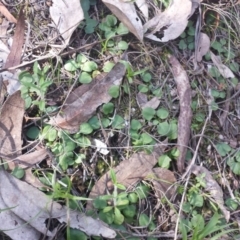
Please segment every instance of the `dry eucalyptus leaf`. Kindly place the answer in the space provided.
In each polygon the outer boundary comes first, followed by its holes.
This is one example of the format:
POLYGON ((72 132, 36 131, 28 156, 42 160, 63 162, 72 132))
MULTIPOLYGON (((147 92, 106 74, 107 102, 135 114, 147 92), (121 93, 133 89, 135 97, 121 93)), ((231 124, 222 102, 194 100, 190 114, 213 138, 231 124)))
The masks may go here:
POLYGON ((188 18, 190 17, 192 9, 192 1, 190 0, 174 0, 164 12, 159 13, 145 24, 144 27, 145 36, 145 37, 161 42, 167 42, 167 41, 175 39, 180 36, 187 26, 188 22, 188 18), (163 30, 163 35, 164 35, 162 39, 160 39, 153 34, 157 32, 164 28, 164 27, 167 29, 163 30))
POLYGON ((121 83, 122 79, 125 74, 126 69, 123 63, 118 62, 113 68, 107 75, 100 80, 94 80, 88 85, 83 85, 74 91, 66 101, 66 103, 63 107, 61 111, 57 116, 52 118, 49 123, 50 124, 57 126, 70 132, 71 133, 75 133, 79 131, 80 124, 86 122, 94 113, 99 106, 110 101, 111 97, 108 92, 109 88, 114 85, 119 86, 121 83), (77 95, 80 91, 82 94, 77 95))
POLYGON ((225 78, 233 78, 235 77, 233 73, 226 65, 222 64, 220 56, 216 56, 213 52, 210 52, 211 58, 214 64, 218 69, 221 75, 225 78))
POLYGON ((189 141, 191 125, 192 116, 191 103, 191 89, 188 77, 186 72, 183 68, 179 62, 173 55, 169 55, 169 61, 175 82, 176 82, 179 99, 180 107, 180 111, 178 121, 178 138, 177 143, 180 154, 177 161, 177 166, 180 173, 182 173, 184 169, 184 165, 186 156, 188 143, 189 141))
POLYGON ((221 188, 214 178, 213 178, 211 174, 206 168, 201 166, 193 165, 191 169, 192 173, 193 173, 198 176, 204 174, 205 184, 206 182, 205 190, 209 192, 211 197, 215 200, 218 205, 218 206, 224 215, 225 218, 228 223, 230 217, 230 213, 226 208, 224 205, 223 192, 221 188))
POLYGON ((142 107, 142 109, 148 107, 150 107, 154 109, 157 109, 158 105, 159 107, 160 101, 158 97, 153 97, 152 99, 145 103, 142 107))
POLYGON ((133 33, 141 42, 143 39, 143 28, 141 20, 138 16, 135 9, 134 2, 124 2, 120 0, 103 0, 104 3, 119 20, 128 28, 131 33, 133 33))
POLYGON ((65 0, 52 0, 53 4, 50 8, 50 15, 58 30, 60 34, 65 41, 66 46, 69 42, 71 36, 74 31, 78 26, 80 22, 84 19, 84 14, 79 0, 63 1, 65 0))
POLYGON ((17 23, 17 20, 16 19, 8 10, 1 2, 0 5, 0 12, 7 18, 9 22, 17 23))
MULTIPOLYGON (((17 159, 16 158, 21 155, 22 141, 22 124, 24 112, 25 111, 24 106, 25 105, 24 101, 21 97, 20 91, 18 91, 12 95, 8 97, 1 110, 0 121, 0 156, 7 160, 17 159)), ((14 167, 14 163, 10 161, 8 165, 12 168, 14 167)))
POLYGON ((137 92, 136 99, 138 104, 140 108, 143 108, 144 104, 146 104, 148 100, 147 99, 147 95, 143 93, 139 92, 138 94, 137 92))
POLYGON ((202 61, 202 57, 209 51, 210 47, 210 40, 206 33, 200 33, 199 37, 198 46, 197 46, 195 54, 196 54, 196 58, 197 62, 198 62, 202 61))
MULTIPOLYGON (((165 148, 166 145, 162 144, 164 145, 159 144, 161 145, 156 145, 156 150, 152 154, 148 154, 144 152, 135 153, 127 160, 123 161, 116 167, 112 170, 116 173, 116 178, 118 182, 122 184, 126 187, 128 187, 132 186, 138 182, 139 180, 143 179, 148 176, 151 171, 152 173, 152 169, 156 164, 158 160, 159 153, 162 153, 166 147, 165 148)), ((93 199, 100 195, 104 195, 106 191, 106 187, 107 183, 111 181, 109 172, 108 172, 102 176, 94 186, 91 191, 89 196, 92 200, 93 199)), ((92 204, 92 202, 88 202, 87 208, 91 208, 92 204)))
MULTIPOLYGON (((68 223, 71 228, 79 229, 89 235, 101 236, 107 238, 115 238, 116 234, 113 230, 109 229, 105 223, 86 216, 82 213, 68 209, 65 207, 52 200, 42 192, 28 184, 15 178, 4 170, 0 169, 0 195, 5 206, 0 209, 12 208, 7 211, 6 212, 12 224, 12 229, 18 228, 22 231, 21 225, 23 222, 37 231, 36 236, 31 239, 39 239, 37 234, 39 233, 46 234, 46 236, 53 237, 57 229, 57 227, 51 231, 47 229, 46 220, 52 218, 56 218, 61 223, 68 223)), ((19 240, 19 237, 14 239, 19 240)))

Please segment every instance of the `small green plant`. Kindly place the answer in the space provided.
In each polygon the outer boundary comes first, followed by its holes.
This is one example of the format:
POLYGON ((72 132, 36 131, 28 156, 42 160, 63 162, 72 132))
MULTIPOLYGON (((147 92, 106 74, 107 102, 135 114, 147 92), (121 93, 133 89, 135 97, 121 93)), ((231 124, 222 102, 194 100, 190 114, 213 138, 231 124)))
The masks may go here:
POLYGON ((227 164, 230 168, 234 174, 239 175, 240 175, 240 153, 238 152, 232 156, 229 157, 227 161, 227 164))
POLYGON ((235 231, 234 229, 226 229, 232 224, 224 224, 221 220, 220 222, 221 216, 217 213, 215 213, 211 218, 207 224, 206 224, 204 219, 202 215, 198 214, 193 215, 191 219, 181 219, 179 227, 182 234, 182 239, 185 240, 190 240, 188 239, 195 240, 203 240, 208 236, 212 236, 210 240, 216 240, 227 233, 235 231), (191 238, 189 238, 188 233, 191 233, 191 238))
POLYGON ((43 112, 45 111, 45 106, 46 104, 45 99, 45 95, 49 86, 52 84, 52 80, 48 78, 47 77, 46 75, 50 68, 50 66, 45 66, 42 70, 39 66, 37 62, 35 62, 33 68, 33 74, 28 73, 30 72, 24 71, 19 74, 19 78, 21 85, 21 95, 22 97, 25 101, 25 108, 29 108, 32 104, 38 106, 39 110, 43 112))
POLYGON ((76 59, 75 60, 73 59, 67 61, 64 66, 65 69, 70 72, 74 72, 78 69, 82 70, 81 71, 81 73, 79 77, 79 82, 82 83, 90 83, 92 80, 92 78, 99 74, 98 67, 98 66, 94 61, 90 61, 84 54, 78 54, 76 59))
POLYGON ((181 37, 181 40, 180 40, 178 45, 179 49, 184 50, 188 49, 189 50, 194 50, 195 46, 194 43, 195 29, 193 25, 193 23, 194 22, 190 21, 188 23, 187 29, 182 33, 180 37, 181 37))
POLYGON ((107 40, 102 43, 102 53, 106 51, 107 50, 114 54, 122 53, 122 51, 124 51, 128 49, 128 43, 125 41, 121 40, 117 40, 113 39, 114 36, 119 35, 123 35, 128 33, 129 32, 128 30, 123 23, 119 23, 118 25, 118 21, 116 17, 112 15, 107 15, 105 19, 99 24, 99 29, 102 31, 103 35, 103 37, 107 40))

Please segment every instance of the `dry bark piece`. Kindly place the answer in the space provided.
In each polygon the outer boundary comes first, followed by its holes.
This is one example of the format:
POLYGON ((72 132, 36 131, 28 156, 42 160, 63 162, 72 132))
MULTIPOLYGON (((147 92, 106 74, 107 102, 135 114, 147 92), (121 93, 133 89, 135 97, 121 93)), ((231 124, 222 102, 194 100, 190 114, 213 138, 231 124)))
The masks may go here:
POLYGON ((141 41, 143 40, 143 28, 141 20, 138 16, 133 2, 124 2, 120 0, 103 0, 103 2, 112 12, 129 30, 132 33, 141 41))
POLYGON ((179 98, 180 108, 180 112, 178 120, 178 141, 177 139, 178 148, 180 152, 177 162, 178 171, 181 173, 183 172, 187 149, 188 144, 190 135, 190 130, 192 117, 191 102, 191 89, 188 77, 186 72, 180 64, 178 60, 172 55, 169 55, 169 62, 171 66, 171 70, 173 74, 177 87, 179 98))
MULTIPOLYGON (((115 231, 108 228, 107 225, 100 221, 86 216, 82 213, 70 210, 63 206, 53 201, 43 193, 30 185, 15 178, 0 168, 0 198, 1 209, 5 209, 9 208, 9 210, 5 211, 14 231, 23 231, 22 223, 30 228, 29 231, 33 231, 37 235, 30 239, 38 239, 39 233, 46 234, 46 236, 53 237, 57 229, 57 227, 51 231, 47 229, 46 220, 52 218, 56 218, 61 223, 68 223, 71 228, 79 229, 89 235, 100 236, 113 239, 116 235, 115 231)), ((19 238, 15 238, 12 240, 19 240, 19 238)), ((10 230, 5 233, 8 234, 10 230)))
POLYGON ((212 198, 215 200, 223 214, 227 222, 229 221, 230 217, 230 213, 226 208, 224 205, 223 192, 221 188, 218 184, 214 179, 211 174, 206 168, 201 166, 193 165, 191 169, 192 173, 193 173, 196 175, 200 175, 204 174, 204 178, 206 183, 205 190, 209 192, 212 198))
POLYGON ((76 133, 79 129, 80 124, 87 121, 94 113, 99 106, 110 101, 111 97, 108 92, 109 88, 113 85, 120 85, 121 82, 126 70, 125 65, 119 62, 113 68, 103 79, 96 81, 95 79, 89 86, 85 85, 80 86, 77 90, 70 94, 70 97, 66 100, 66 104, 63 107, 61 111, 57 116, 52 118, 49 123, 56 126, 66 130, 72 133, 76 133), (79 93, 83 93, 80 95, 79 93))

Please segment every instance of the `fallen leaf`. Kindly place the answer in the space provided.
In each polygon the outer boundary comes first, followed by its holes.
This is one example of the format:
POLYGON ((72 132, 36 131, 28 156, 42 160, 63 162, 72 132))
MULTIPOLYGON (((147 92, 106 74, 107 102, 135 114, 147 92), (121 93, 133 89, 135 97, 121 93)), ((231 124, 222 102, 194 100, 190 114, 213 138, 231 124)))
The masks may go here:
MULTIPOLYGON (((148 176, 152 174, 152 169, 156 164, 158 160, 158 156, 163 152, 166 147, 166 144, 160 145, 155 145, 155 150, 152 154, 148 154, 144 152, 135 153, 127 160, 123 161, 116 167, 112 170, 116 173, 116 178, 118 182, 122 184, 126 187, 134 186, 138 182, 148 176)), ((95 184, 90 193, 89 198, 94 199, 100 195, 104 195, 106 191, 107 182, 111 182, 110 176, 110 172, 105 173, 95 184)), ((92 202, 88 202, 87 206, 88 210, 92 206, 92 202)))
POLYGON ((206 183, 205 190, 209 192, 211 197, 215 200, 218 206, 224 215, 225 218, 228 223, 230 217, 230 213, 226 208, 224 205, 223 192, 221 188, 211 174, 206 168, 201 166, 193 165, 191 169, 194 174, 198 176, 204 174, 205 176, 204 178, 206 183))
POLYGON ((158 105, 159 107, 160 101, 158 97, 153 97, 153 98, 144 104, 143 105, 141 108, 144 109, 142 108, 150 107, 154 109, 157 109, 158 105))
POLYGON ((13 41, 10 52, 7 58, 4 68, 15 67, 13 66, 19 65, 21 61, 22 49, 24 42, 25 24, 25 18, 23 10, 23 7, 20 11, 19 16, 17 23, 16 28, 13 39, 13 41))
POLYGON ((179 62, 173 55, 169 55, 169 61, 171 68, 172 73, 177 86, 177 88, 179 99, 180 107, 180 111, 178 119, 178 138, 177 143, 180 154, 179 155, 177 162, 178 171, 181 173, 183 172, 186 155, 190 134, 192 116, 191 103, 191 89, 188 77, 186 72, 183 68, 179 62))
POLYGON ((146 2, 146 0, 136 0, 135 2, 138 7, 143 14, 143 17, 144 15, 146 21, 148 21, 149 16, 148 5, 146 2))
POLYGON ((15 23, 17 23, 17 20, 15 18, 8 10, 1 2, 0 4, 0 11, 8 20, 9 21, 15 23))
POLYGON ((141 20, 138 16, 135 9, 134 2, 124 2, 120 0, 103 0, 103 2, 119 20, 120 21, 128 28, 131 33, 133 33, 141 42, 143 39, 143 28, 141 20))
POLYGON ((147 102, 147 95, 143 93, 139 92, 138 94, 137 92, 136 99, 138 104, 140 108, 143 108, 144 104, 148 103, 147 102))
POLYGON ((84 19, 84 14, 79 0, 71 0, 71 2, 67 1, 52 0, 52 5, 50 8, 50 15, 58 30, 60 34, 65 41, 66 46, 69 42, 71 36, 74 31, 78 26, 80 22, 84 19))
POLYGON ((167 42, 167 41, 175 39, 180 36, 187 26, 188 22, 188 18, 190 17, 192 9, 192 1, 190 0, 182 0, 180 1, 174 0, 164 12, 160 12, 154 17, 145 24, 143 28, 144 28, 144 32, 150 31, 144 35, 146 37, 156 41, 163 42, 167 42), (158 32, 165 27, 167 29, 163 30, 164 34, 163 38, 161 39, 154 35, 154 33, 158 32))
POLYGON ((216 56, 213 52, 210 51, 211 60, 212 60, 214 64, 218 69, 221 75, 225 78, 233 78, 235 77, 233 73, 226 65, 222 64, 220 56, 216 56))
POLYGON ((5 160, 9 160, 9 166, 13 169, 15 164, 11 160, 15 159, 21 155, 22 141, 22 124, 24 112, 25 111, 24 106, 24 101, 21 97, 20 91, 19 91, 8 97, 1 110, 0 121, 0 156, 4 158, 5 160))
MULTIPOLYGON (((2 209, 10 208, 5 212, 12 225, 10 229, 14 229, 14 231, 22 231, 22 225, 30 227, 29 232, 33 231, 37 235, 28 240, 39 239, 38 236, 41 233, 52 238, 57 230, 57 227, 50 231, 47 227, 46 221, 52 218, 56 218, 61 223, 66 223, 72 228, 78 229, 84 232, 88 235, 100 236, 113 239, 116 235, 115 231, 111 230, 107 225, 100 221, 84 215, 84 214, 77 211, 73 211, 64 206, 63 206, 52 200, 42 192, 28 184, 15 178, 4 170, 0 169, 0 192, 2 209)), ((17 237, 12 240, 18 240, 21 238, 17 237)), ((8 234, 12 231, 7 231, 4 233, 8 234)))
POLYGON ((9 21, 4 18, 3 19, 3 20, 1 24, 0 25, 0 38, 4 39, 6 36, 7 30, 10 24, 9 25, 9 21))
POLYGON ((99 106, 110 101, 111 97, 108 92, 109 88, 113 85, 120 85, 126 70, 125 65, 119 62, 113 68, 107 75, 100 80, 96 81, 96 79, 92 81, 89 85, 83 85, 74 91, 67 100, 60 113, 56 116, 51 119, 49 123, 50 124, 57 126, 70 132, 71 133, 76 133, 79 129, 80 124, 87 121, 94 113, 99 106))
POLYGON ((173 185, 176 181, 176 179, 174 175, 170 170, 162 168, 153 168, 147 175, 145 179, 148 180, 152 181, 154 187, 154 191, 158 197, 159 198, 161 199, 162 197, 171 198, 175 192, 175 187, 173 187, 173 185))
POLYGON ((197 62, 198 62, 202 61, 202 57, 209 51, 210 47, 210 40, 206 33, 200 33, 198 42, 198 46, 196 47, 196 51, 195 51, 197 62))

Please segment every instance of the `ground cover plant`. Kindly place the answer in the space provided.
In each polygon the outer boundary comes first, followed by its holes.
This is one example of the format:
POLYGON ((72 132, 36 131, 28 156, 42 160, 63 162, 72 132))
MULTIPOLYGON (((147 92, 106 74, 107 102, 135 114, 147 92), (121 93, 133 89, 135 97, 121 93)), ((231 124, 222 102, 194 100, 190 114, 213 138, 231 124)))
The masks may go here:
POLYGON ((141 1, 104 0, 100 1, 88 0, 54 1, 5 1, 0 5, 1 19, 1 85, 0 99, 1 103, 0 130, 1 147, 0 192, 0 230, 2 239, 132 239, 175 239, 240 239, 239 207, 240 199, 239 184, 240 166, 239 143, 239 101, 240 27, 239 23, 240 7, 239 1, 200 1, 182 0, 167 1, 163 0, 141 1))

